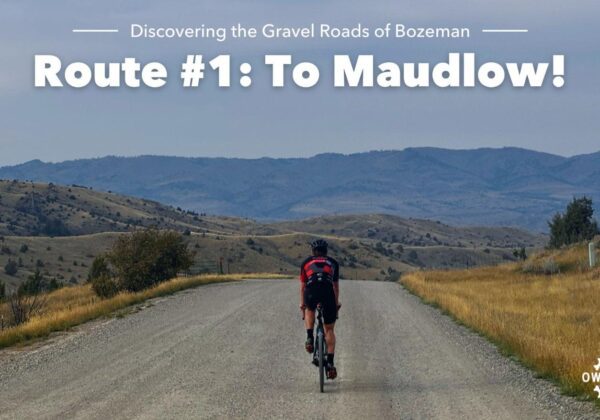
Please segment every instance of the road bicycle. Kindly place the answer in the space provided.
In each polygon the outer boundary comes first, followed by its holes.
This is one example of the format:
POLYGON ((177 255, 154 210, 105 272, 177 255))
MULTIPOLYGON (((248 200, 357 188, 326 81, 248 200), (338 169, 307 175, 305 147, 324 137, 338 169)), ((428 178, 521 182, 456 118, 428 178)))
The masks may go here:
POLYGON ((326 344, 322 309, 322 305, 318 303, 316 310, 315 318, 317 325, 315 332, 315 343, 313 353, 313 363, 318 367, 319 373, 320 392, 324 392, 325 372, 326 366, 327 344, 326 344))

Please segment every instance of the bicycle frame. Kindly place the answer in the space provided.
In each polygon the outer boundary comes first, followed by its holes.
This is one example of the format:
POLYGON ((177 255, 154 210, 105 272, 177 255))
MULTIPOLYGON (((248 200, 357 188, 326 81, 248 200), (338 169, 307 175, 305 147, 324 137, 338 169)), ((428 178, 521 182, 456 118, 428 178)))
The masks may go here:
POLYGON ((327 346, 325 336, 322 307, 319 303, 316 309, 315 319, 317 324, 316 333, 316 337, 313 356, 313 359, 318 361, 319 373, 320 391, 324 393, 325 371, 325 359, 327 352, 327 346))
MULTIPOLYGON (((325 371, 325 360, 327 352, 327 346, 324 327, 323 313, 321 304, 318 304, 315 313, 315 321, 317 325, 315 332, 315 343, 313 353, 313 363, 317 365, 319 369, 319 375, 320 391, 324 393, 325 371)), ((305 319, 305 312, 303 312, 303 319, 305 319)))

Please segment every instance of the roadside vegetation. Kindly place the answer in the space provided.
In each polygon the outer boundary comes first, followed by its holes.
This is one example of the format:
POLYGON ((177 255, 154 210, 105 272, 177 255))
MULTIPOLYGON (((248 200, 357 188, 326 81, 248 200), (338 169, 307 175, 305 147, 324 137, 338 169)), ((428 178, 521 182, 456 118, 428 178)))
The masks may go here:
POLYGON ((47 336, 54 332, 63 331, 80 324, 112 313, 123 308, 143 302, 148 299, 171 294, 181 290, 215 282, 234 281, 250 278, 280 278, 284 276, 268 274, 247 274, 205 275, 186 277, 177 277, 178 273, 183 272, 192 264, 193 255, 188 249, 180 233, 148 229, 120 237, 106 254, 97 257, 91 266, 87 284, 60 288, 47 283, 38 270, 15 291, 6 296, 4 285, 0 284, 0 348, 47 336))
MULTIPOLYGON (((513 356, 545 377, 555 380, 566 393, 596 398, 593 385, 582 383, 582 373, 592 371, 600 352, 600 312, 597 307, 600 296, 600 267, 589 268, 588 241, 598 230, 589 210, 591 200, 582 201, 574 200, 564 214, 556 216, 551 223, 563 224, 557 229, 553 229, 551 247, 520 262, 491 267, 449 271, 422 271, 408 274, 401 279, 402 284, 425 301, 445 311, 461 323, 481 333, 497 344, 502 351, 513 356), (563 244, 585 240, 577 244, 565 246, 563 244)), ((596 236, 595 243, 600 247, 600 238, 596 236)))
POLYGON ((189 250, 181 234, 173 231, 162 231, 153 228, 137 231, 131 234, 119 237, 108 252, 99 256, 93 261, 88 278, 92 285, 93 290, 101 297, 107 298, 115 295, 120 291, 137 292, 173 278, 180 272, 188 270, 193 263, 194 254, 189 250))

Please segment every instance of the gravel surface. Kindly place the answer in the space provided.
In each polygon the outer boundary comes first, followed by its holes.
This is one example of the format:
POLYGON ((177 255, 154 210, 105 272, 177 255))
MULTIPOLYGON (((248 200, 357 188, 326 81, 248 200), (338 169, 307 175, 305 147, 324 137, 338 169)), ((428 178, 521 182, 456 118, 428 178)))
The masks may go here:
POLYGON ((341 285, 343 307, 338 325, 337 380, 328 382, 325 394, 318 393, 318 375, 303 347, 305 334, 297 307, 298 282, 275 280, 252 280, 243 282, 209 285, 153 301, 143 310, 124 317, 92 323, 26 351, 6 350, 0 353, 0 418, 99 418, 336 418, 345 419, 400 418, 485 419, 600 418, 599 412, 594 405, 560 395, 556 387, 500 354, 490 343, 428 306, 393 283, 349 281, 341 285))

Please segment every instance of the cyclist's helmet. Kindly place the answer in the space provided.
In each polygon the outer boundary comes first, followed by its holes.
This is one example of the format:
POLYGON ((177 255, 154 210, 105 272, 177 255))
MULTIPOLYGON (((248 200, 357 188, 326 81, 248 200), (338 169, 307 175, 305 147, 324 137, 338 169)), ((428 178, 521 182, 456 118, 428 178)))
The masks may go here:
POLYGON ((325 253, 327 252, 328 248, 328 243, 323 239, 316 239, 311 243, 311 247, 313 251, 319 251, 325 253))

